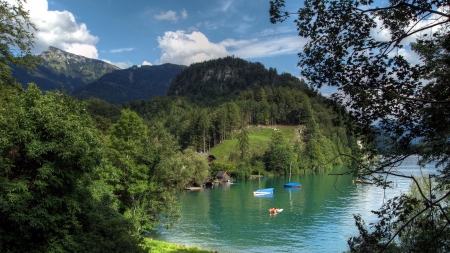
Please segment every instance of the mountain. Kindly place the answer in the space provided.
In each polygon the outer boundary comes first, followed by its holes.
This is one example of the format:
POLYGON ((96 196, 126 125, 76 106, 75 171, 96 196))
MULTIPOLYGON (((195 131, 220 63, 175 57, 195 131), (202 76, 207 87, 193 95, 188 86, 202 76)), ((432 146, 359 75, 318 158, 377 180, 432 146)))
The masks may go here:
POLYGON ((13 75, 20 83, 25 84, 32 82, 36 83, 39 88, 44 91, 59 89, 63 88, 69 93, 70 93, 84 86, 88 83, 93 82, 105 74, 118 70, 120 70, 120 68, 100 60, 89 58, 66 52, 54 47, 50 47, 39 55, 43 63, 37 65, 37 70, 28 73, 27 69, 24 69, 13 67, 13 75))
POLYGON ((173 79, 168 92, 168 96, 186 96, 198 102, 207 101, 218 103, 231 99, 243 91, 266 86, 275 87, 282 87, 297 88, 308 93, 309 89, 305 82, 287 73, 278 74, 275 68, 266 69, 263 64, 256 62, 251 62, 232 56, 226 57, 192 64, 173 79))
POLYGON ((135 66, 127 69, 119 70, 106 74, 97 80, 85 86, 74 91, 72 95, 81 99, 87 99, 91 97, 96 97, 113 104, 117 104, 139 100, 149 99, 155 96, 161 96, 166 94, 173 78, 183 70, 185 66, 166 63, 166 64, 151 66, 143 66, 139 67, 135 66))

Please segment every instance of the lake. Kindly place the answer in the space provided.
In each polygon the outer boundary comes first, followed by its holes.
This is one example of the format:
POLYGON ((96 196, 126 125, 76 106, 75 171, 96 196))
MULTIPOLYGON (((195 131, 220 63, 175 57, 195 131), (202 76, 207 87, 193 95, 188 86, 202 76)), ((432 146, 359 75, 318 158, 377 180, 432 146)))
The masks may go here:
MULTIPOLYGON (((395 188, 384 190, 380 187, 352 182, 355 178, 351 176, 333 176, 328 174, 345 171, 345 167, 336 167, 330 171, 298 175, 293 175, 291 181, 301 182, 302 189, 291 189, 283 188, 283 184, 288 182, 288 177, 275 177, 235 182, 231 184, 221 183, 217 186, 199 191, 184 191, 179 193, 179 199, 182 205, 182 214, 181 219, 173 228, 167 229, 162 228, 149 236, 155 239, 190 246, 197 246, 203 249, 217 251, 222 253, 231 252, 237 253, 244 252, 343 252, 348 250, 347 241, 350 237, 359 235, 352 214, 361 214, 367 224, 377 218, 370 210, 377 210, 386 200, 395 196, 402 192, 409 192, 410 181, 400 178, 392 178, 395 188), (274 188, 274 194, 270 197, 253 197, 253 191, 261 188, 274 188), (269 209, 274 207, 283 208, 283 212, 275 215, 269 215, 269 209)), ((421 173, 416 164, 417 158, 410 157, 396 169, 406 175, 421 173)), ((434 173, 435 167, 430 165, 421 171, 426 174, 434 173)))

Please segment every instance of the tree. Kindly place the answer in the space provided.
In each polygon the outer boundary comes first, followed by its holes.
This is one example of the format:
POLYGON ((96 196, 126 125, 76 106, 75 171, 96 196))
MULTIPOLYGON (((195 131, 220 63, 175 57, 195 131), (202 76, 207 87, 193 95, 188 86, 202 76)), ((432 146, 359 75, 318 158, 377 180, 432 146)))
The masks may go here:
MULTIPOLYGON (((170 224, 179 217, 179 204, 176 199, 177 181, 177 171, 172 168, 172 160, 177 156, 179 148, 172 136, 165 131, 161 125, 152 125, 150 131, 137 114, 129 109, 123 109, 121 117, 111 130, 111 135, 107 141, 107 148, 102 166, 99 170, 100 180, 109 185, 118 201, 116 205, 117 211, 132 222, 136 232, 142 234, 156 229, 157 225, 166 222, 170 224)), ((201 169, 197 164, 195 168, 201 169)), ((207 168, 206 159, 204 163, 207 168)))
POLYGON ((0 213, 0 252, 98 252, 102 251, 117 252, 145 252, 140 246, 142 238, 131 233, 130 223, 107 205, 98 202, 90 192, 92 171, 101 163, 101 140, 94 128, 92 122, 83 105, 65 94, 49 92, 44 95, 33 83, 24 91, 11 75, 11 65, 33 69, 37 60, 31 53, 34 37, 27 29, 36 29, 21 5, 26 1, 18 0, 13 4, 9 1, 0 1, 0 136, 0 213))
POLYGON ((243 161, 246 157, 250 145, 249 141, 248 132, 246 128, 242 128, 240 133, 237 136, 238 144, 237 142, 237 147, 240 152, 241 156, 240 156, 243 161))
MULTIPOLYGON (((371 160, 378 152, 372 144, 375 136, 374 125, 381 129, 389 139, 389 151, 377 163, 364 163, 363 157, 353 157, 355 162, 354 173, 367 174, 381 174, 406 177, 388 170, 394 165, 400 163, 407 157, 413 155, 420 157, 419 165, 432 162, 443 168, 437 178, 438 188, 448 189, 450 168, 449 147, 450 137, 450 89, 448 84, 450 19, 447 1, 419 1, 397 0, 385 2, 385 6, 373 7, 373 1, 352 1, 306 0, 303 7, 298 10, 295 22, 300 36, 309 39, 303 51, 299 53, 301 73, 310 83, 311 87, 317 90, 326 85, 336 87, 338 91, 331 98, 335 109, 341 116, 343 108, 347 108, 348 113, 344 120, 349 131, 358 134, 362 144, 362 154, 371 160), (412 47, 421 57, 421 62, 409 62, 402 52, 410 48, 409 42, 418 39, 412 47), (378 34, 380 30, 389 34, 386 39, 379 39, 378 34)), ((441 203, 450 194, 448 190, 439 198, 424 197, 425 201, 420 205, 420 210, 425 210, 432 206, 437 208, 441 221, 448 225, 450 220, 441 203)), ((270 19, 272 23, 285 21, 292 13, 285 11, 285 0, 270 1, 270 19)), ((396 240, 384 238, 378 234, 369 233, 365 236, 377 241, 382 247, 373 250, 385 250, 396 240)), ((433 240, 421 244, 442 242, 440 251, 445 251, 447 243, 438 236, 433 240)), ((408 216, 407 226, 419 226, 414 222, 415 216, 408 216)), ((439 233, 446 234, 445 228, 439 233)), ((396 205, 390 205, 390 211, 396 205)))
POLYGON ((11 74, 11 65, 32 69, 36 68, 35 64, 39 61, 37 59, 31 52, 31 48, 33 48, 35 36, 27 30, 37 30, 34 24, 30 22, 29 13, 23 9, 23 4, 24 0, 16 0, 14 5, 9 2, 2 0, 0 3, 0 81, 0 86, 14 84, 14 79, 11 74))
POLYGON ((91 172, 101 162, 101 143, 93 127, 89 117, 85 112, 81 104, 66 95, 50 92, 45 95, 32 83, 27 90, 16 94, 9 94, 8 99, 0 98, 0 133, 2 137, 0 141, 0 251, 13 252, 43 252, 76 250, 77 242, 84 229, 89 231, 83 222, 83 207, 89 207, 89 194, 85 192, 81 182, 85 175, 91 172))
POLYGON ((282 132, 277 130, 272 133, 269 149, 264 154, 264 159, 267 172, 268 171, 272 171, 278 174, 285 174, 289 173, 290 166, 293 159, 293 152, 289 146, 285 142, 282 132))
POLYGON ((190 149, 187 149, 182 152, 178 152, 172 156, 167 160, 168 164, 162 164, 157 167, 158 173, 157 177, 160 178, 166 177, 167 178, 160 181, 172 181, 174 186, 179 190, 183 189, 187 185, 192 184, 199 185, 203 184, 204 180, 210 176, 209 166, 208 165, 206 156, 201 155, 190 149), (166 168, 172 168, 169 170, 166 168))

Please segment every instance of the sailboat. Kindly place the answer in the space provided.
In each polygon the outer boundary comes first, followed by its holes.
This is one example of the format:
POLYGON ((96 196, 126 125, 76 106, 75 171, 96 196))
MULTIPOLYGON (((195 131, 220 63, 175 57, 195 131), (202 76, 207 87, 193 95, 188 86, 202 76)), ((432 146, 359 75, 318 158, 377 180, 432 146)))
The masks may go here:
POLYGON ((290 167, 289 182, 284 184, 283 183, 283 187, 288 188, 301 188, 301 184, 298 182, 291 182, 291 164, 290 167))

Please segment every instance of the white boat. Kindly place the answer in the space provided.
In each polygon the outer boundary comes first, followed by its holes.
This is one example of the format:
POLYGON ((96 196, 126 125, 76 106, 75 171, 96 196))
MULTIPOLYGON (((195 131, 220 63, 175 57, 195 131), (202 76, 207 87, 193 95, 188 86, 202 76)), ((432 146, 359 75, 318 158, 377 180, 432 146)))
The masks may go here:
POLYGON ((253 195, 259 196, 260 195, 266 195, 273 194, 273 189, 275 188, 267 188, 263 189, 260 189, 253 192, 253 195))

